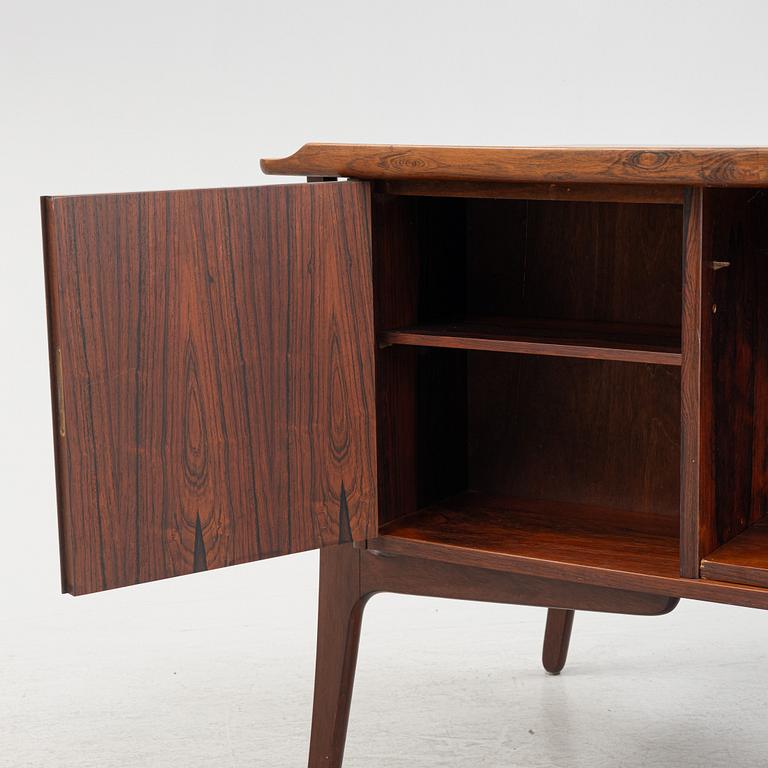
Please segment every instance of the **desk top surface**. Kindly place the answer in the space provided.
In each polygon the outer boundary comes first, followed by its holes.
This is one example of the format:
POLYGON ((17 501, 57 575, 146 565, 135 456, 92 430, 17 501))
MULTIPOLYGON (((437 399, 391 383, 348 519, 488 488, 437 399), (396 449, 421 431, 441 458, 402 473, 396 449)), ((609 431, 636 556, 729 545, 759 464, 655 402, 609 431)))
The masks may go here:
POLYGON ((266 174, 371 179, 397 179, 445 181, 487 181, 521 183, 604 183, 694 185, 726 187, 768 187, 768 147, 471 147, 310 143, 286 158, 261 160, 261 168, 266 174))

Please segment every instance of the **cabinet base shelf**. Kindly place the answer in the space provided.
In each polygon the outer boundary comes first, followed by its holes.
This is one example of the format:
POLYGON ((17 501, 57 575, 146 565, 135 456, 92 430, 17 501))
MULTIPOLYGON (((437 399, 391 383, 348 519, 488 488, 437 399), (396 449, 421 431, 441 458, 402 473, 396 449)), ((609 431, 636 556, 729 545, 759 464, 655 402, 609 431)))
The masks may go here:
POLYGON ((514 499, 468 492, 393 521, 383 527, 377 541, 383 551, 406 553, 409 547, 437 548, 454 555, 461 553, 469 564, 481 565, 490 558, 504 559, 515 570, 558 578, 577 568, 675 579, 679 577, 679 541, 676 520, 669 516, 644 514, 580 504, 514 499))
POLYGON ((765 517, 703 559, 701 566, 701 578, 733 583, 757 586, 768 588, 768 517, 765 517))

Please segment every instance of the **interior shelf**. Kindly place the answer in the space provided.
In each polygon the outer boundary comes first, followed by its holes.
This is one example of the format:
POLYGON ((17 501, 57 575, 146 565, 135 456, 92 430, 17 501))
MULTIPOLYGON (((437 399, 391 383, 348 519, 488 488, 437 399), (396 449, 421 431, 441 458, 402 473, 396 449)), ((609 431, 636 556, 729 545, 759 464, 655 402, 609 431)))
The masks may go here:
POLYGON ((464 322, 420 325, 382 332, 379 337, 380 346, 398 345, 460 349, 646 363, 681 366, 680 329, 671 326, 618 323, 579 322, 559 320, 533 320, 517 318, 492 317, 472 319, 464 322))
POLYGON ((701 566, 701 576, 708 579, 764 587, 768 587, 768 517, 765 517, 723 545, 703 559, 701 566))
POLYGON ((683 217, 680 205, 373 195, 377 343, 377 404, 381 475, 377 550, 556 578, 576 578, 610 571, 639 576, 679 577, 682 269, 683 217))
POLYGON ((679 575, 679 539, 676 521, 668 515, 649 515, 582 504, 517 499, 467 492, 392 521, 380 530, 380 540, 384 550, 407 552, 409 548, 436 548, 466 552, 492 553, 523 565, 532 561, 571 565, 674 578, 679 575))

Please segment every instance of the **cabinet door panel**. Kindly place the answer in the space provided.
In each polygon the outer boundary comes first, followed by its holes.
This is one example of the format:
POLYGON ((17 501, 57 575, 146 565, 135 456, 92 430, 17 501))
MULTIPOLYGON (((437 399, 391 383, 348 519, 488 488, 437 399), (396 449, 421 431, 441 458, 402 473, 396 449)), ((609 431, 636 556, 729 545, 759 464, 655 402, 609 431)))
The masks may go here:
POLYGON ((252 188, 44 198, 43 207, 63 589, 79 594, 265 558, 372 536, 376 526, 375 427, 369 186, 361 182, 252 188))

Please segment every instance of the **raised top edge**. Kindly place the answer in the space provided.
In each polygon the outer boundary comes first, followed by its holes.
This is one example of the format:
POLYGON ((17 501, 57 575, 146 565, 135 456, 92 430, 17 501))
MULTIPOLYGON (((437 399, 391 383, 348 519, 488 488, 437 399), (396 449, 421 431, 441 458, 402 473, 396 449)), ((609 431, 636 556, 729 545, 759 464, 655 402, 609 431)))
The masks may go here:
POLYGON ((768 147, 476 147, 309 143, 284 159, 261 159, 261 168, 265 174, 311 176, 337 176, 364 179, 395 179, 447 181, 476 181, 578 183, 676 184, 728 187, 768 187, 768 147))

